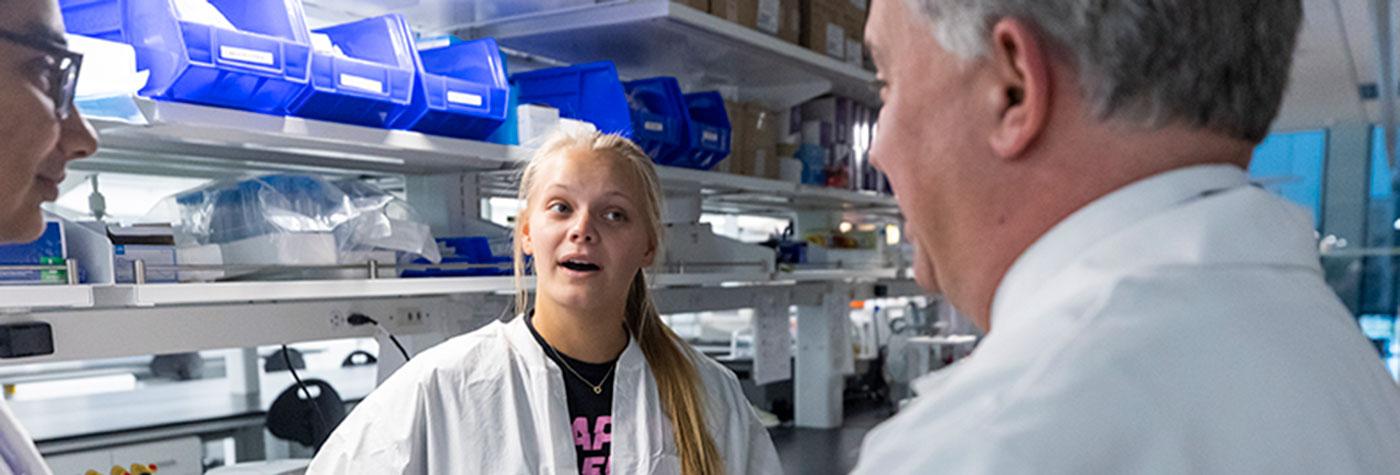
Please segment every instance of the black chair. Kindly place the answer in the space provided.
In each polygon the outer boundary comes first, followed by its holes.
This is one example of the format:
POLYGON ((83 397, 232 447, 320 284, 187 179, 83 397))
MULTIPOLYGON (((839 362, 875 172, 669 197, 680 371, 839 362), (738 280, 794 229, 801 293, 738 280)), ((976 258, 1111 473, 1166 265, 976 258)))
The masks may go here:
POLYGON ((372 354, 363 350, 356 350, 348 355, 342 362, 342 367, 345 368, 363 366, 368 366, 377 364, 377 358, 372 354))
POLYGON ((294 384, 287 388, 273 402, 266 415, 266 427, 275 436, 285 440, 295 441, 318 450, 321 446, 347 414, 344 401, 328 382, 317 379, 308 379, 303 382, 313 398, 309 400, 298 386, 294 384))
POLYGON ((194 352, 158 355, 154 357, 149 365, 151 373, 156 377, 180 381, 202 379, 204 371, 204 360, 198 353, 194 352))
POLYGON ((306 366, 303 355, 300 351, 293 348, 288 348, 285 356, 282 349, 278 349, 267 358, 264 367, 264 371, 270 373, 280 371, 287 371, 287 361, 290 359, 292 367, 299 370, 304 370, 306 366))

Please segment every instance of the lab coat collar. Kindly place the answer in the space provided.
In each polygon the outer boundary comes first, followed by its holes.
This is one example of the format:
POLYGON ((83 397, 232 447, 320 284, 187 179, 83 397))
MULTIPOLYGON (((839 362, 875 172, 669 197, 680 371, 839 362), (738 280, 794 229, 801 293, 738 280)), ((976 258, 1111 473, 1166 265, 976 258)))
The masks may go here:
POLYGON ((1022 253, 1005 274, 995 294, 991 311, 991 328, 1004 326, 1027 312, 1015 309, 1013 303, 1027 300, 1096 244, 1142 220, 1149 218, 1186 201, 1247 185, 1248 181, 1244 171, 1232 165, 1199 165, 1169 171, 1135 182, 1108 194, 1080 209, 1053 227, 1022 253))
MULTIPOLYGON (((533 369, 542 369, 553 372, 561 372, 560 368, 549 359, 531 333, 523 317, 518 315, 506 324, 506 334, 511 345, 524 359, 525 363, 533 369)), ((634 371, 640 369, 645 363, 644 356, 635 339, 629 334, 628 344, 618 359, 616 371, 634 371)))
MULTIPOLYGON (((542 449, 542 461, 546 467, 560 467, 559 473, 577 473, 577 466, 562 370, 545 353, 533 336, 523 317, 518 315, 506 325, 506 338, 512 350, 522 358, 533 394, 544 396, 531 399, 532 412, 541 416, 544 421, 537 442, 542 449)), ((640 386, 646 380, 644 358, 634 339, 629 336, 628 345, 618 359, 612 382, 614 388, 612 405, 614 442, 611 455, 614 469, 623 468, 617 473, 632 473, 628 468, 640 464, 637 447, 650 448, 654 444, 642 436, 644 427, 631 416, 639 402, 632 394, 647 391, 640 386)))

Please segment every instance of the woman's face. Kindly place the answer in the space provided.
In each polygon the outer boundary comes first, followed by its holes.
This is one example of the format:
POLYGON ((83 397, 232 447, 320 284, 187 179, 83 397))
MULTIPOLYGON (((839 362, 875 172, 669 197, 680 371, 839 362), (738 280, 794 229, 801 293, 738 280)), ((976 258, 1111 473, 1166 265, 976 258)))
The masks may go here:
POLYGON ((624 159, 588 150, 566 150, 539 170, 521 228, 522 250, 532 256, 537 283, 537 297, 557 306, 586 311, 621 312, 633 279, 638 271, 652 263, 656 249, 642 205, 645 196, 643 184, 633 173, 629 173, 624 159))
MULTIPOLYGON (((55 58, 37 48, 0 40, 0 143, 5 147, 0 152, 0 243, 33 240, 44 230, 40 204, 57 199, 67 162, 93 154, 98 141, 90 126, 76 110, 65 120, 59 120, 49 93, 51 78, 44 73, 55 58)), ((55 2, 51 0, 10 0, 3 6, 4 14, 0 16, 0 29, 64 49, 63 24, 55 2)))

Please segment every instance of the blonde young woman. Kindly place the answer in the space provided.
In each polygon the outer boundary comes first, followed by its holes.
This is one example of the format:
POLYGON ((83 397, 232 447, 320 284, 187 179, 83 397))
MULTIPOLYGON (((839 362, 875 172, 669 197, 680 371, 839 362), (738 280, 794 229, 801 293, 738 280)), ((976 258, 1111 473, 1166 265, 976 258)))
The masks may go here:
POLYGON ((529 307, 525 290, 518 293, 519 316, 453 339, 415 357, 359 405, 331 436, 311 465, 310 473, 552 474, 737 474, 782 472, 773 446, 729 370, 694 352, 662 323, 651 301, 643 270, 657 260, 661 238, 661 194, 656 173, 645 153, 625 138, 593 132, 568 132, 548 140, 523 171, 519 196, 524 206, 515 224, 515 270, 518 285, 525 273, 526 257, 531 256, 538 289, 529 307))

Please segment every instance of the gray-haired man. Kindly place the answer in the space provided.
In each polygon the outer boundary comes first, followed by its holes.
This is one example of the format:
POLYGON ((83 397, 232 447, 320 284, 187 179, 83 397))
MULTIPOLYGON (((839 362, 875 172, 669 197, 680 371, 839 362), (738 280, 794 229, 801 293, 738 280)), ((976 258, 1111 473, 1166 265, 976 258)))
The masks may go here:
POLYGON ((1400 466, 1400 394, 1348 313, 1323 281, 1310 220, 1300 209, 1248 184, 1244 170, 1279 108, 1302 15, 1300 0, 874 0, 867 39, 880 70, 885 104, 871 156, 889 176, 920 255, 921 284, 941 291, 989 333, 970 359, 916 383, 921 398, 868 436, 857 473, 1390 473, 1400 466))

